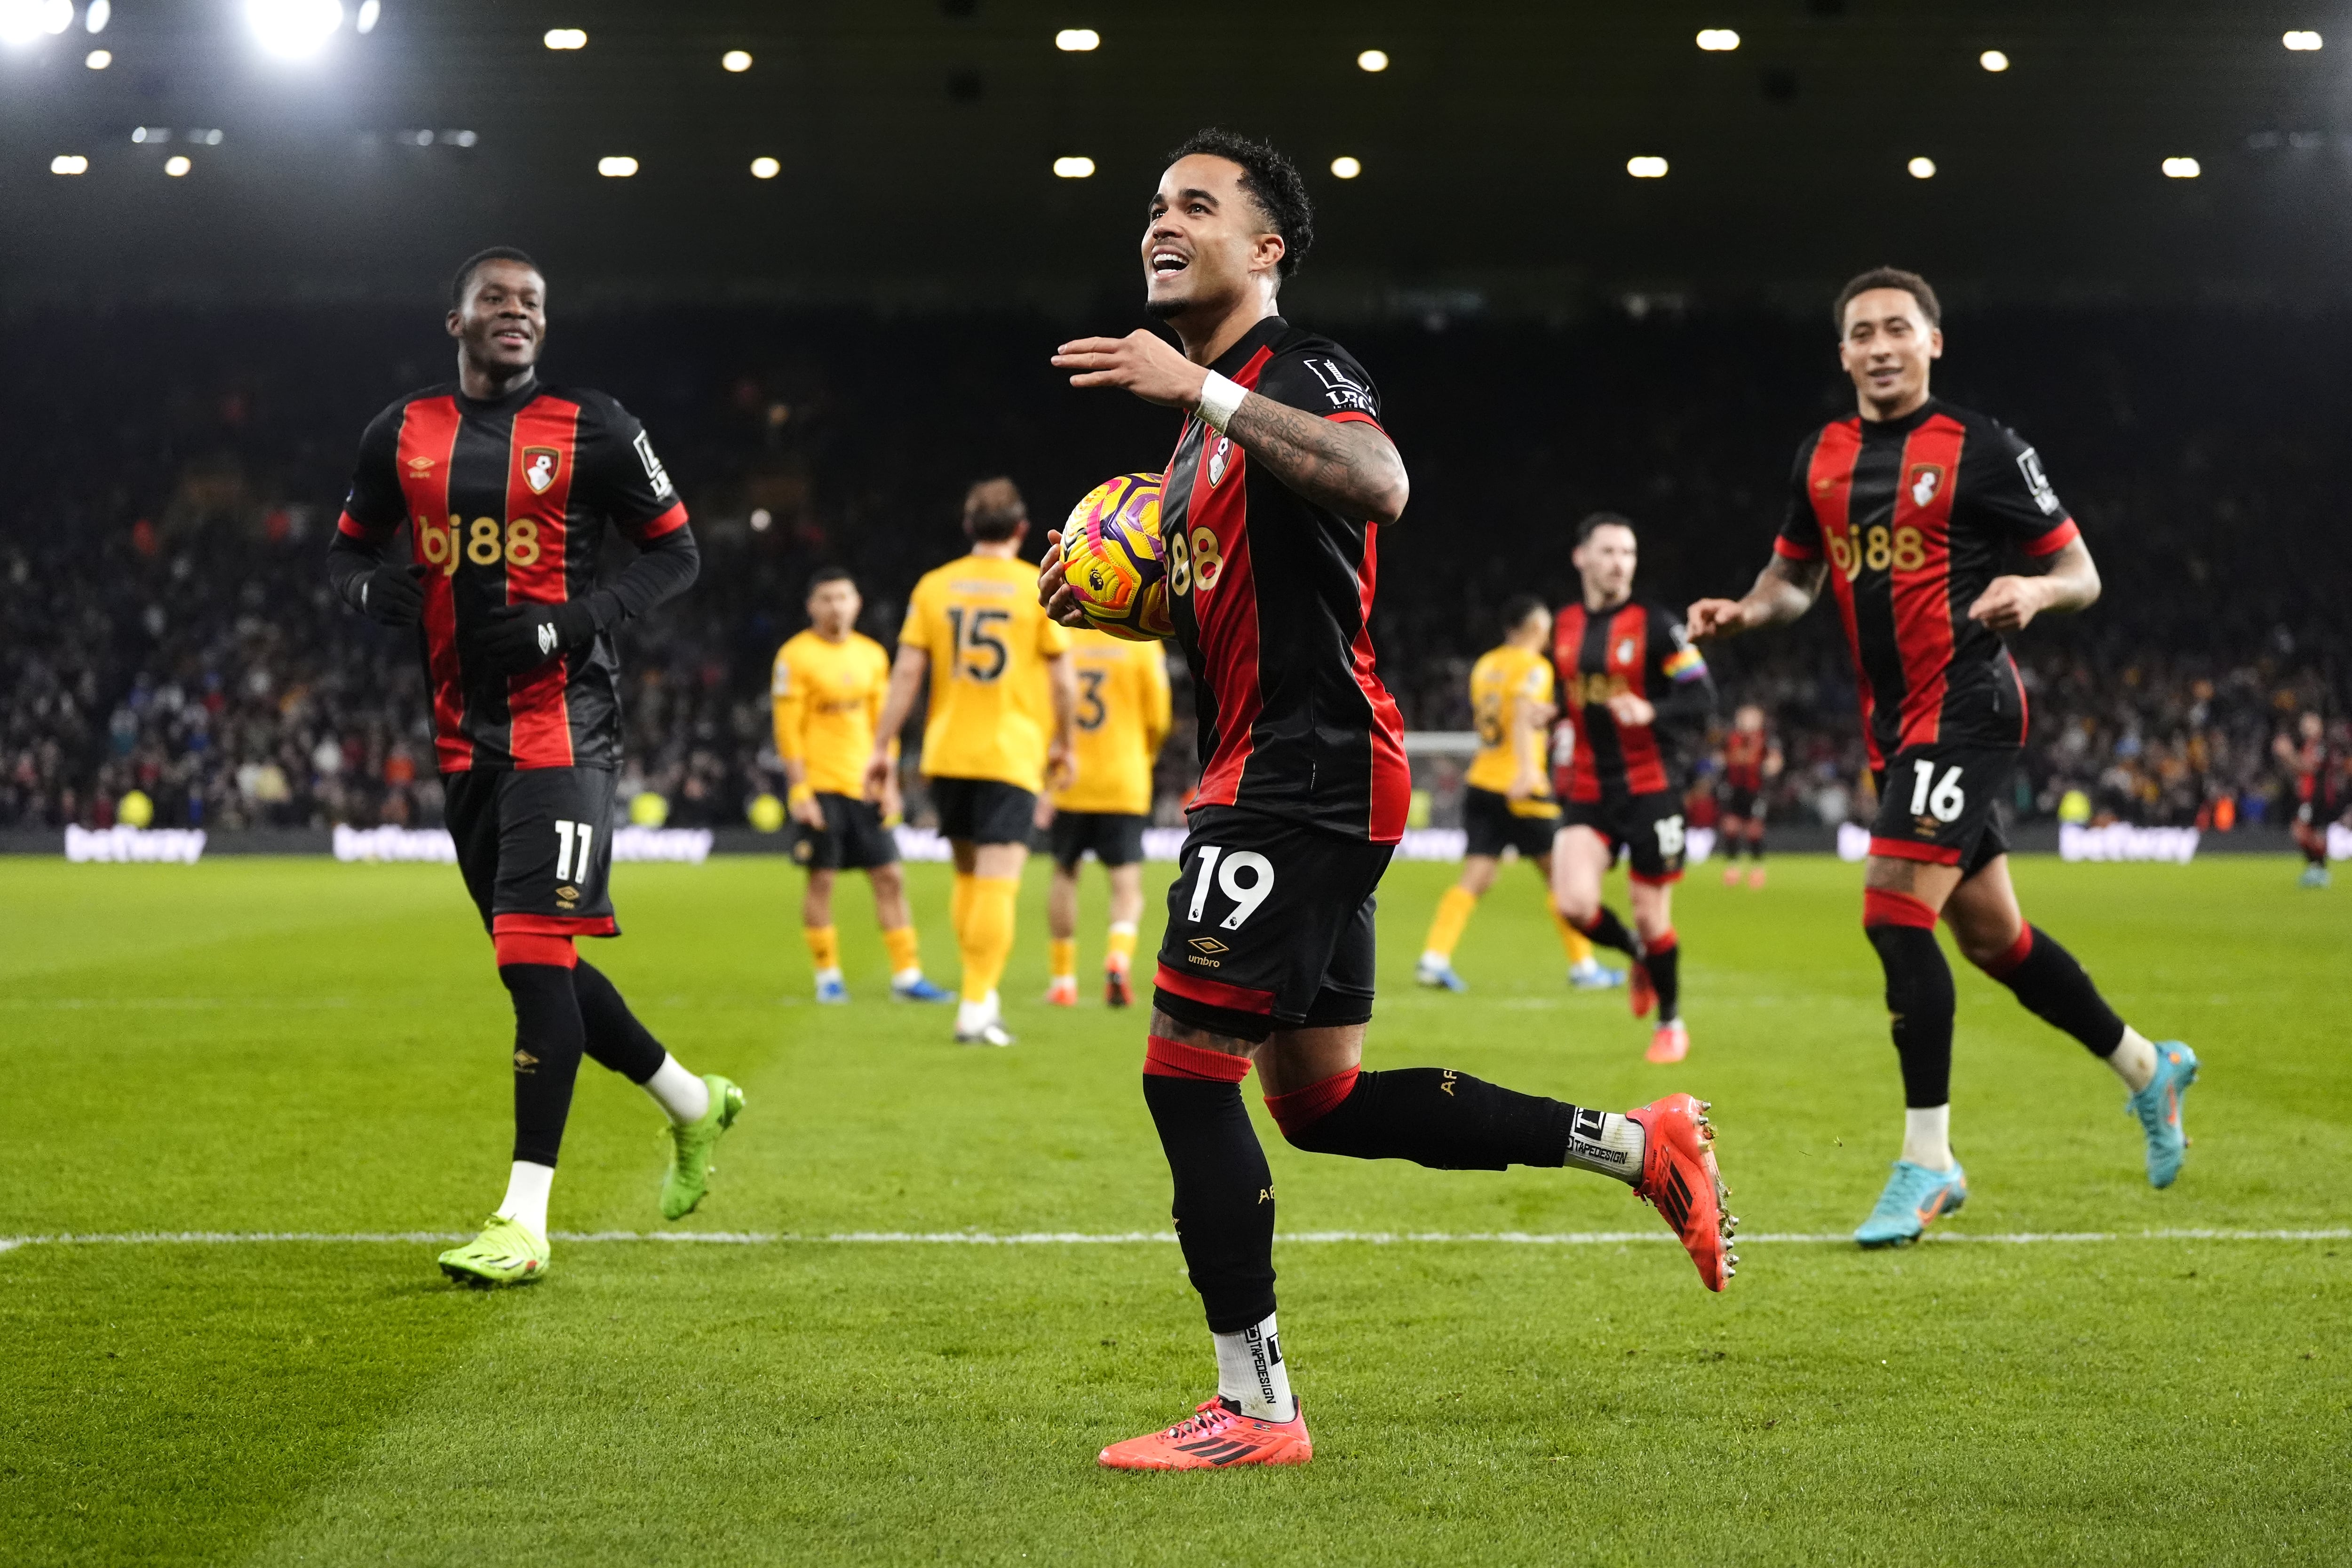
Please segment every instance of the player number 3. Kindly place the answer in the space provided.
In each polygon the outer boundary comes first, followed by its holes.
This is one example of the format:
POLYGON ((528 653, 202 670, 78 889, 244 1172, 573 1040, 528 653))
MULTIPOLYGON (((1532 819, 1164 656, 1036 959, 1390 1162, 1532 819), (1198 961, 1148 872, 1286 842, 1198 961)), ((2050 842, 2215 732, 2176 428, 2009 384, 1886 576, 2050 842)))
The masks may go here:
POLYGON ((1940 823, 1949 823, 1958 819, 1965 806, 1964 795, 1960 786, 1961 768, 1956 764, 1947 769, 1940 782, 1936 782, 1934 763, 1928 759, 1915 760, 1915 786, 1910 807, 1913 816, 1928 815, 1940 823))
POLYGON ((1270 897, 1276 871, 1265 856, 1252 850, 1227 851, 1221 847, 1204 846, 1200 849, 1194 887, 1186 919, 1195 925, 1202 923, 1211 880, 1236 905, 1221 923, 1223 930, 1235 931, 1270 897), (1244 873, 1250 875, 1246 884, 1241 879, 1244 873))

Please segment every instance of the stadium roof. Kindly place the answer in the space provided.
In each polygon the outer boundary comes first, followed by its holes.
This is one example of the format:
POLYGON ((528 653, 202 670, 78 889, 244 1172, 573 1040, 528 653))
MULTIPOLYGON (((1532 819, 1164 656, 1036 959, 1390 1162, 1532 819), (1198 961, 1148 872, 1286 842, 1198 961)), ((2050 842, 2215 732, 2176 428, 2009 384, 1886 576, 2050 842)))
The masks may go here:
POLYGON ((281 60, 259 50, 238 4, 117 0, 100 33, 87 31, 91 0, 75 0, 71 26, 0 47, 0 287, 17 309, 66 300, 420 299, 478 245, 516 243, 541 254, 569 300, 761 300, 979 307, 1083 302, 1132 289, 1142 204, 1165 146, 1204 121, 1268 134, 1307 167, 1324 236, 1297 289, 1328 310, 1568 311, 1596 297, 1817 299, 1851 269, 1886 259, 1919 268, 1963 296, 2344 300, 2352 29, 2317 49, 2283 47, 2286 30, 2327 26, 2315 4, 2007 4, 1932 8, 1882 0, 1441 6, 1369 0, 1165 5, 1026 0, 877 0, 655 6, 613 0, 383 0, 362 36, 356 0, 314 58, 281 60), (1737 48, 1698 48, 1699 28, 1737 30, 1737 48), (1630 178, 1629 158, 1665 159, 1664 178, 1630 178), (1055 47, 1072 26, 1100 35, 1091 51, 1055 47), (585 47, 547 47, 556 27, 584 30, 585 47), (1056 178, 1066 157, 1091 159, 1090 178, 1056 178), (2167 178, 2165 159, 2194 158, 2198 178, 2167 178), (600 176, 605 158, 635 159, 634 177, 600 176), (1327 172, 1340 155, 1361 161, 1356 179, 1327 172))

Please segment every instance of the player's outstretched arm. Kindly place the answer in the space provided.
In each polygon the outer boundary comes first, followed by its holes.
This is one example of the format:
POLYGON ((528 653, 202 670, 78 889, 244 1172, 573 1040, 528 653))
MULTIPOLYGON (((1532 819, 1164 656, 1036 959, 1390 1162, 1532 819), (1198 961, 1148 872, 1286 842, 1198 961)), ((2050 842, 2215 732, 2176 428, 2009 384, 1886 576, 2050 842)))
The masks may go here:
POLYGON ((2084 609, 2097 600, 2103 589, 2099 574, 2086 545, 2078 536, 2049 557, 2046 571, 2036 576, 2005 575, 1993 579, 1969 610, 1969 617, 2001 634, 2021 630, 2041 612, 2064 613, 2084 609))
POLYGON ((907 721, 928 673, 929 656, 923 648, 901 646, 897 653, 884 705, 875 731, 875 749, 866 770, 865 793, 868 801, 882 802, 893 780, 896 763, 894 743, 907 721))
MULTIPOLYGON (((1252 393, 1244 395, 1224 426, 1224 433, 1296 493, 1343 514, 1391 525, 1400 519, 1409 496, 1409 480, 1401 457, 1384 433, 1364 420, 1329 421, 1252 393)), ((1071 372, 1073 387, 1123 387, 1150 403, 1197 412, 1208 373, 1150 330, 1139 329, 1124 338, 1087 338, 1063 344, 1052 359, 1055 365, 1071 372)))
POLYGON ((1694 641, 1722 640, 1748 631, 1788 623, 1801 617, 1812 605, 1826 580, 1826 562, 1796 560, 1777 553, 1769 562, 1748 594, 1738 600, 1714 598, 1696 600, 1686 611, 1687 633, 1694 641))

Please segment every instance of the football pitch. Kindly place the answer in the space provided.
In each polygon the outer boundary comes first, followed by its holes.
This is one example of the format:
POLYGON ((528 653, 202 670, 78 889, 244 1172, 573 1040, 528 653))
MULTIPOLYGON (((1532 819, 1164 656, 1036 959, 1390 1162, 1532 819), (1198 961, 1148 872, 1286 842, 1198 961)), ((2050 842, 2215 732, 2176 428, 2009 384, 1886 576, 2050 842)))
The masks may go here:
MULTIPOLYGON (((1747 1241, 1731 1291, 1708 1295, 1657 1217, 1610 1181, 1558 1171, 1444 1173, 1305 1155, 1284 1145, 1247 1089, 1277 1179, 1284 1342, 1318 1447, 1303 1469, 1116 1475, 1093 1464, 1099 1446, 1174 1420, 1214 1389, 1206 1331, 1167 1229, 1168 1176, 1139 1092, 1142 1014, 1043 1008, 1043 867, 1032 864, 1007 994, 1013 1050, 954 1047, 947 1011, 890 1005, 863 885, 845 881, 839 915, 855 1005, 811 1005, 793 872, 777 859, 617 868, 624 940, 585 945, 679 1058, 748 1091, 701 1213, 660 1225, 658 1113, 635 1089, 584 1064, 554 1197, 551 1276, 532 1289, 478 1295, 447 1286, 432 1255, 478 1226, 505 1183, 511 1014, 453 868, 245 858, 176 868, 0 860, 0 1558, 12 1563, 2343 1563, 2352 1552, 2344 1467, 2352 1441, 2352 1082, 2345 1059, 2352 891, 2298 893, 2286 860, 2213 858, 2186 867, 2017 864, 2022 898, 2143 1031, 2188 1038, 2205 1059, 2179 1184, 2152 1193, 2113 1076, 1960 963, 1954 1135, 1973 1196, 1927 1246, 1867 1255, 1840 1242, 1877 1196, 1900 1127, 1897 1076, 1852 866, 1788 858, 1757 892, 1696 870, 1679 899, 1691 1058, 1654 1068, 1620 994, 1569 994, 1532 877, 1510 868, 1457 955, 1469 995, 1416 990, 1411 965, 1450 866, 1398 865, 1382 891, 1382 993, 1368 1066, 1440 1065, 1612 1110, 1685 1088, 1711 1100, 1747 1241)), ((910 876, 932 974, 953 980, 943 868, 910 876)), ((1102 884, 1088 870, 1082 975, 1099 961, 1102 884)))

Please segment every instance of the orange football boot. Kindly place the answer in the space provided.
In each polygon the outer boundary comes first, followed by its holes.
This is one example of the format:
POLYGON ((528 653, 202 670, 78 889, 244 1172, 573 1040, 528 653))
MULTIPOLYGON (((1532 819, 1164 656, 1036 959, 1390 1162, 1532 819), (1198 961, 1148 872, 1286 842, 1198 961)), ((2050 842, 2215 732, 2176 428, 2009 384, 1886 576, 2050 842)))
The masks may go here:
POLYGON ((1736 1271, 1737 1254, 1728 1250, 1738 1219, 1726 1206, 1727 1196, 1710 1144, 1716 1134, 1705 1113, 1709 1105, 1686 1093, 1675 1093, 1626 1113, 1646 1133, 1642 1175, 1635 1195, 1654 1205, 1675 1231, 1708 1289, 1721 1292, 1736 1271))
POLYGON ((1645 1059, 1652 1064, 1667 1065, 1680 1062, 1686 1058, 1690 1043, 1686 1026, 1681 1019, 1660 1024, 1654 1032, 1653 1039, 1645 1053, 1645 1059))
POLYGON ((1735 862, 1727 865, 1723 873, 1723 885, 1727 888, 1736 888, 1741 885, 1743 872, 1735 862))
POLYGON ((1124 1008, 1132 1005, 1133 994, 1129 970, 1119 966, 1108 966, 1105 973, 1105 1005, 1114 1008, 1124 1008))
POLYGON ((1767 875, 1764 867, 1757 866, 1748 873, 1748 886, 1752 889, 1760 889, 1766 886, 1767 875))
POLYGON ((1050 977, 1048 989, 1044 999, 1047 1005, 1063 1007, 1075 1007, 1077 1004, 1076 980, 1074 975, 1050 977))
POLYGON ((1237 1465, 1301 1465, 1312 1458, 1312 1444, 1300 1409, 1290 1421, 1278 1423, 1247 1416, 1220 1397, 1199 1405, 1194 1415, 1165 1430, 1112 1445, 1099 1451, 1098 1462, 1106 1468, 1156 1470, 1222 1468, 1237 1465))
POLYGON ((1644 962, 1637 957, 1629 963, 1628 997, 1633 1016, 1638 1018, 1646 1016, 1656 1004, 1656 993, 1644 962))

